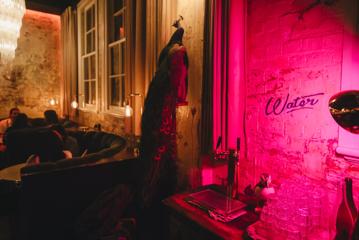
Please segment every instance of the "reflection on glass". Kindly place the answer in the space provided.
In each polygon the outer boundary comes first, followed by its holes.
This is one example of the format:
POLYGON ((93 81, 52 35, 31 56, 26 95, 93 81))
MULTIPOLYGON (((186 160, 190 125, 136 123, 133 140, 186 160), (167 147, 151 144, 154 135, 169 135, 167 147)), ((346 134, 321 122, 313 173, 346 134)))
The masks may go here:
POLYGON ((337 123, 343 128, 347 130, 352 133, 359 134, 359 91, 355 90, 348 91, 344 91, 336 94, 330 98, 329 103, 329 109, 332 116, 337 123))
POLYGON ((121 39, 125 37, 124 26, 124 15, 122 12, 122 14, 115 16, 114 17, 114 25, 115 33, 114 31, 115 37, 114 35, 115 40, 117 40, 121 39))

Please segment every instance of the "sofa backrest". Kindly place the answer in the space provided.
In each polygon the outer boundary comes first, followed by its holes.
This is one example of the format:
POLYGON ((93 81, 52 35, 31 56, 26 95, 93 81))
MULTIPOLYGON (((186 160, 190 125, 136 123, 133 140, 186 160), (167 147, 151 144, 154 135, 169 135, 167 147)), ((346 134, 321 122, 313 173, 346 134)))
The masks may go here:
POLYGON ((6 149, 8 157, 8 165, 13 165, 25 162, 30 155, 35 153, 38 147, 39 138, 41 134, 38 132, 51 131, 46 128, 25 128, 27 129, 14 130, 9 132, 6 136, 6 143, 7 149, 6 149))
POLYGON ((137 164, 137 159, 133 158, 126 159, 106 158, 98 159, 99 155, 90 154, 81 159, 80 158, 52 163, 39 164, 38 166, 30 166, 22 169, 21 184, 19 202, 19 207, 20 219, 18 232, 21 239, 74 239, 76 222, 81 213, 94 202, 97 197, 106 190, 110 189, 119 184, 135 185, 138 178, 136 175, 137 164), (74 166, 68 165, 70 162, 83 161, 74 166))
POLYGON ((21 169, 20 210, 20 219, 18 231, 22 239, 69 239, 74 235, 76 219, 102 192, 119 184, 136 185, 138 179, 137 172, 138 160, 125 151, 126 142, 122 137, 103 132, 69 132, 69 135, 76 138, 82 150, 88 149, 88 154, 81 157, 75 157, 71 159, 63 159, 56 162, 41 163, 36 165, 27 166, 21 169))
MULTIPOLYGON (((77 131, 68 131, 68 134, 76 139, 79 145, 80 154, 86 151, 89 156, 83 159, 85 161, 95 161, 104 157, 110 157, 124 149, 126 144, 125 139, 120 136, 109 133, 103 132, 87 131, 89 132, 77 131), (98 155, 91 155, 96 154, 98 155)), ((39 136, 40 138, 39 132, 50 131, 48 128, 28 128, 30 129, 15 130, 10 132, 7 136, 7 155, 8 159, 6 165, 7 166, 25 162, 28 157, 36 152, 36 148, 38 148, 39 136)), ((65 163, 73 165, 81 161, 75 161, 72 163, 65 163)), ((74 158, 74 160, 79 160, 78 158, 74 158)), ((38 167, 42 169, 42 166, 38 167)))
POLYGON ((68 134, 76 139, 79 145, 82 152, 86 150, 90 153, 98 152, 106 150, 107 151, 111 149, 113 149, 109 155, 111 155, 119 150, 123 149, 126 143, 125 139, 117 135, 109 133, 104 132, 92 131, 85 131, 87 132, 79 131, 68 131, 68 134))

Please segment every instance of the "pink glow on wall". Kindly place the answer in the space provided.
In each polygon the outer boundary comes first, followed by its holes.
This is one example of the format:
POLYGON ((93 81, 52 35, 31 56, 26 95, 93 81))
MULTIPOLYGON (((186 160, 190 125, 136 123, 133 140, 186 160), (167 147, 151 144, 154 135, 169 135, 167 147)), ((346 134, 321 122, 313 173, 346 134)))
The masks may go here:
POLYGON ((333 177, 331 167, 341 165, 335 155, 335 148, 338 137, 338 128, 331 118, 328 109, 328 99, 340 89, 343 47, 343 21, 340 14, 343 14, 340 9, 330 8, 320 5, 304 13, 303 20, 299 20, 297 14, 283 15, 303 6, 298 6, 291 2, 282 1, 268 5, 259 2, 253 1, 250 6, 248 18, 247 56, 246 121, 246 128, 248 144, 248 162, 244 164, 242 174, 244 185, 250 183, 247 179, 252 179, 253 172, 248 172, 248 169, 255 169, 255 181, 262 172, 268 172, 276 179, 290 178, 294 175, 305 175, 322 180, 333 177))
MULTIPOLYGON (((223 124, 228 123, 228 142, 226 146, 233 147, 234 140, 241 131, 241 113, 245 109, 245 126, 247 146, 246 158, 240 160, 240 189, 257 182, 261 173, 269 173, 275 181, 280 182, 300 176, 306 176, 325 188, 326 202, 324 207, 331 227, 335 226, 336 203, 341 196, 337 191, 345 175, 353 178, 354 192, 359 193, 359 172, 358 163, 353 164, 334 152, 343 133, 338 133, 338 126, 331 117, 328 108, 328 99, 342 89, 359 89, 359 49, 358 34, 351 35, 348 42, 347 27, 354 28, 358 13, 352 14, 356 1, 351 0, 329 6, 321 4, 305 12, 301 21, 294 12, 304 6, 307 1, 270 1, 270 4, 260 0, 249 2, 246 24, 246 35, 245 82, 241 82, 241 74, 243 63, 239 57, 242 31, 241 25, 230 25, 239 19, 237 5, 239 1, 231 1, 229 25, 227 66, 228 102, 224 102, 221 98, 223 94, 221 68, 226 62, 221 61, 221 47, 217 44, 223 39, 219 36, 222 25, 215 25, 214 80, 214 118, 214 145, 218 136, 223 135, 223 124), (223 122, 223 103, 227 106, 228 118, 223 122), (241 96, 245 96, 245 101, 238 101, 241 96), (245 108, 240 106, 245 102, 245 108)), ((358 151, 357 135, 343 136, 345 141, 356 144, 353 148, 358 151)), ((214 181, 213 172, 205 168, 203 175, 209 180, 214 181)))
POLYGON ((213 176, 213 168, 203 168, 202 171, 202 185, 206 185, 213 184, 214 181, 213 176))
MULTIPOLYGON (((248 11, 246 46, 246 98, 245 127, 247 135, 248 158, 240 162, 240 190, 249 184, 253 184, 259 179, 259 175, 264 172, 271 174, 273 178, 279 182, 305 175, 313 179, 325 188, 326 200, 325 208, 329 224, 334 227, 337 204, 341 199, 340 190, 338 191, 344 177, 349 175, 353 180, 354 192, 359 193, 359 174, 358 163, 349 162, 335 152, 338 142, 338 126, 331 117, 327 106, 329 98, 347 85, 359 84, 358 75, 358 53, 359 45, 356 41, 357 34, 348 42, 347 26, 353 27, 357 15, 348 14, 348 8, 352 8, 354 1, 350 0, 329 7, 322 4, 317 6, 304 14, 303 19, 299 20, 297 14, 283 15, 301 7, 294 4, 301 1, 273 1, 269 4, 264 4, 264 1, 251 1, 248 11), (315 98, 316 103, 309 107, 290 111, 303 99, 309 98, 315 98), (278 114, 273 114, 273 106, 278 99, 278 114), (271 98, 270 107, 270 115, 265 112, 268 102, 271 98), (348 22, 349 17, 354 21, 348 22), (319 93, 324 94, 312 96, 319 93)), ((357 202, 357 194, 354 194, 357 202)))

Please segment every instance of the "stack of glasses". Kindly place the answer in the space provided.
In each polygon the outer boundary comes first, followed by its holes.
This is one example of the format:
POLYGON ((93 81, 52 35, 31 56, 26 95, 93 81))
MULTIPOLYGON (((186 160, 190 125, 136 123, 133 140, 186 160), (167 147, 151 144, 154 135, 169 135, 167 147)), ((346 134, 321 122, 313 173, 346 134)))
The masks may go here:
POLYGON ((265 235, 267 239, 279 239, 298 240, 311 239, 311 235, 323 227, 323 213, 323 206, 325 206, 324 189, 320 186, 314 183, 307 178, 302 178, 294 180, 288 180, 282 183, 276 194, 269 195, 267 202, 262 211, 260 218, 263 232, 261 235, 265 235))

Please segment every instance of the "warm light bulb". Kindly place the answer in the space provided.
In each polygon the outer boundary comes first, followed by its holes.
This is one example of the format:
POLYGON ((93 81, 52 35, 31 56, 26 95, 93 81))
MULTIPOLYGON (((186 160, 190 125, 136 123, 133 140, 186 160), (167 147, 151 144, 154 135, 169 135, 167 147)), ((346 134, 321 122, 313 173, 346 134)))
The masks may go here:
POLYGON ((133 109, 129 106, 131 105, 126 105, 125 108, 125 117, 131 117, 133 113, 133 109))
POLYGON ((56 100, 53 98, 52 97, 49 101, 49 104, 53 106, 56 104, 56 100))
POLYGON ((73 109, 77 109, 78 107, 78 102, 75 100, 71 102, 71 106, 73 109))

